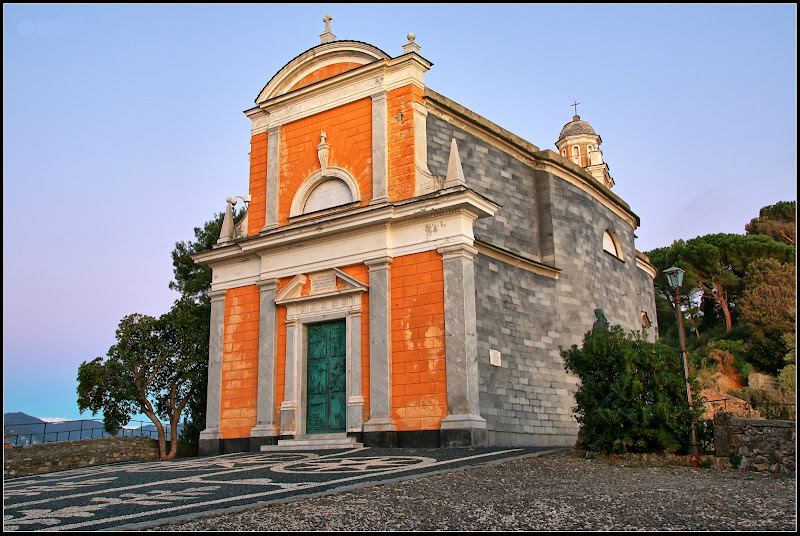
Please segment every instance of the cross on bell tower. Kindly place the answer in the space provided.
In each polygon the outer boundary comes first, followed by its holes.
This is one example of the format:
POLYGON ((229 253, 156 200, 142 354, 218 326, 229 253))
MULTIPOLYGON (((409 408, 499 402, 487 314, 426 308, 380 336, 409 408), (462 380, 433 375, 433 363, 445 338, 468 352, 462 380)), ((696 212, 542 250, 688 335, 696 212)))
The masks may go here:
POLYGON ((574 108, 574 115, 573 120, 578 120, 579 118, 578 114, 577 113, 577 106, 581 104, 576 102, 578 101, 574 101, 574 102, 571 106, 575 107, 574 108))

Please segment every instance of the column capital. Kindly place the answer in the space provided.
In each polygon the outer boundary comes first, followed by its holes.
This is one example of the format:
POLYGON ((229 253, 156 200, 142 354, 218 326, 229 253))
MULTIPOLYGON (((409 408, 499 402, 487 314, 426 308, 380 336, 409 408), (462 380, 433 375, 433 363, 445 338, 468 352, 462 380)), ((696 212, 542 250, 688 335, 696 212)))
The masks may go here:
POLYGON ((209 291, 207 294, 212 302, 220 301, 224 300, 227 293, 227 289, 222 289, 224 290, 209 291))
POLYGON ((260 292, 277 291, 281 280, 274 278, 269 278, 267 279, 260 280, 255 283, 259 286, 260 292))
POLYGON ((365 260, 364 264, 369 267, 370 271, 383 269, 387 268, 393 261, 393 257, 387 255, 381 257, 365 260))
POLYGON ((463 258, 471 260, 478 254, 478 250, 472 246, 463 243, 459 244, 449 245, 436 249, 442 256, 444 261, 455 258, 463 258))
POLYGON ((388 98, 388 91, 384 89, 370 95, 372 99, 372 101, 385 100, 388 98))

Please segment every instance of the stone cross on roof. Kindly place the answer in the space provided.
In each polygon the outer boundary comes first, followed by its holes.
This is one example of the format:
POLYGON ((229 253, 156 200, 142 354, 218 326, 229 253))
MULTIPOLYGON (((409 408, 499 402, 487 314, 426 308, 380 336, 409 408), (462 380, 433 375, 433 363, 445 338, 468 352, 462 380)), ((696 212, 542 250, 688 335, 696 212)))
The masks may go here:
POLYGON ((321 44, 327 43, 336 40, 336 36, 331 32, 330 27, 330 23, 333 18, 330 14, 326 14, 323 20, 326 26, 324 34, 320 34, 321 44))
POLYGON ((576 102, 578 101, 575 101, 571 106, 575 107, 574 108, 574 114, 577 115, 577 106, 581 104, 576 102))

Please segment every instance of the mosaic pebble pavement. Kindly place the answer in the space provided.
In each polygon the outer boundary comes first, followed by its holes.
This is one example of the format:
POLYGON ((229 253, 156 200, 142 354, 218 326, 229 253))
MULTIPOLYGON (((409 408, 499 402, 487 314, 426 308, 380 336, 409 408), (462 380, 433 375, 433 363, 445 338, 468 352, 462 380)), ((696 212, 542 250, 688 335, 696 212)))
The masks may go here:
POLYGON ((4 481, 3 530, 95 530, 129 528, 143 528, 173 519, 181 519, 350 488, 377 482, 424 475, 472 465, 479 465, 544 452, 546 448, 393 449, 357 448, 334 451, 263 453, 244 453, 198 458, 186 458, 168 461, 136 462, 97 466, 4 481))

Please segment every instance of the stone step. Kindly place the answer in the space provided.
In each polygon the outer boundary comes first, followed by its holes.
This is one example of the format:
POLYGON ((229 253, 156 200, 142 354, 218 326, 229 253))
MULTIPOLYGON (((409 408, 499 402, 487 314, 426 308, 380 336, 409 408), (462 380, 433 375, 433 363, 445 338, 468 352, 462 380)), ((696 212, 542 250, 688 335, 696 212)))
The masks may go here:
POLYGON ((339 449, 362 448, 363 444, 357 443, 355 439, 351 437, 326 437, 326 438, 279 440, 277 445, 261 445, 260 452, 290 451, 288 450, 326 450, 339 449))

